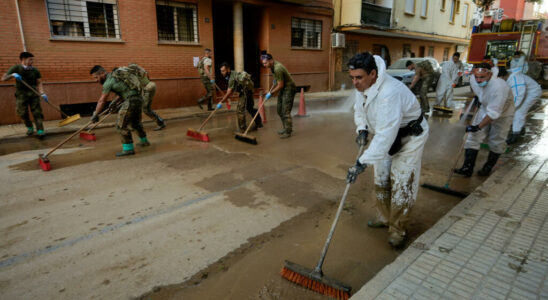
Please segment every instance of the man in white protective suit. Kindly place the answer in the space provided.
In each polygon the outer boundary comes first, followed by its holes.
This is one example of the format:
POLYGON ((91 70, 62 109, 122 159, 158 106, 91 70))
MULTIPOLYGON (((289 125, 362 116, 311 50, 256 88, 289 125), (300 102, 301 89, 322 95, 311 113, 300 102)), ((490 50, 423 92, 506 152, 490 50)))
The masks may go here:
POLYGON ((528 62, 526 61, 526 57, 524 53, 521 51, 516 51, 510 63, 510 68, 515 71, 512 72, 519 72, 525 74, 528 72, 528 62))
MULTIPOLYGON (((514 111, 514 106, 512 94, 508 85, 503 79, 495 77, 491 70, 491 65, 487 63, 481 63, 474 66, 473 73, 471 77, 471 87, 474 92, 479 98, 479 108, 471 124, 465 130, 468 134, 464 145, 465 151, 464 163, 461 168, 453 170, 456 173, 468 177, 472 175, 478 153, 482 142, 486 139, 490 150, 487 160, 482 169, 478 171, 478 175, 483 176, 488 176, 501 155, 505 150, 506 146, 505 139, 509 129, 514 111)), ((501 67, 499 72, 506 73, 505 68, 501 67)))
POLYGON ((452 60, 448 61, 442 63, 442 72, 437 85, 436 91, 437 99, 434 109, 443 108, 450 112, 448 109, 452 106, 453 96, 453 88, 456 87, 459 78, 463 68, 462 62, 460 60, 460 53, 456 52, 452 55, 452 60), (439 107, 441 106, 443 100, 443 107, 439 107))
POLYGON ((426 119, 422 116, 421 108, 414 94, 401 82, 386 73, 386 65, 381 57, 366 52, 358 54, 351 58, 348 64, 350 76, 356 89, 359 94, 354 105, 355 112, 354 117, 358 135, 356 141, 359 146, 366 146, 368 133, 375 134, 369 146, 361 155, 354 166, 348 170, 347 183, 353 183, 359 174, 363 172, 368 164, 374 167, 374 178, 376 194, 377 219, 368 222, 368 226, 374 228, 389 227, 389 243, 394 247, 400 247, 404 245, 406 236, 406 228, 409 221, 409 215, 417 196, 423 149, 428 137, 429 128, 426 119))
POLYGON ((524 126, 527 113, 534 103, 539 100, 542 94, 542 88, 537 82, 530 77, 524 74, 519 70, 510 69, 511 74, 505 74, 501 77, 506 80, 512 92, 514 101, 515 111, 512 126, 512 130, 507 140, 506 139, 507 144, 514 144, 519 140, 524 126))

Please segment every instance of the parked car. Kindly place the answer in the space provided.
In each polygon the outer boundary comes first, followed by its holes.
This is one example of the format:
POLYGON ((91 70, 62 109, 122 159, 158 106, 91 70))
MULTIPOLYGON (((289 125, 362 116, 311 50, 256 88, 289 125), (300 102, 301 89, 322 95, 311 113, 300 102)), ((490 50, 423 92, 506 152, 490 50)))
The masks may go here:
POLYGON ((402 58, 397 61, 388 67, 387 73, 393 77, 401 81, 408 86, 410 85, 412 81, 415 74, 414 70, 409 71, 406 67, 406 62, 411 61, 417 64, 425 60, 431 63, 432 67, 434 71, 434 78, 430 87, 429 90, 435 90, 441 73, 441 68, 438 62, 434 58, 428 57, 424 57, 420 58, 402 58))
POLYGON ((470 63, 463 62, 463 70, 462 75, 459 79, 459 80, 457 84, 458 87, 463 86, 469 85, 470 81, 470 77, 472 74, 473 64, 468 64, 470 63))

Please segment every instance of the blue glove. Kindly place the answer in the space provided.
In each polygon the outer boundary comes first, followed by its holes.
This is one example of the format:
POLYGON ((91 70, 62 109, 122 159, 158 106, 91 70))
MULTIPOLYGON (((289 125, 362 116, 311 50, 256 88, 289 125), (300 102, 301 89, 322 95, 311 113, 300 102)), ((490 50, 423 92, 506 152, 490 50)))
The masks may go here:
POLYGON ((267 100, 271 98, 272 96, 270 92, 266 94, 265 99, 267 100))
POLYGON ((365 164, 361 164, 358 159, 355 166, 350 167, 347 174, 347 178, 346 182, 349 183, 354 183, 356 180, 359 174, 361 174, 365 169, 367 165, 365 164))
POLYGON ((48 98, 46 94, 44 93, 42 93, 41 96, 43 98, 46 103, 48 103, 48 98))
POLYGON ((17 73, 12 73, 12 77, 14 77, 17 81, 21 81, 22 79, 21 75, 20 75, 17 73))
POLYGON ((210 81, 213 85, 215 83, 215 79, 211 79, 210 81))
POLYGON ((477 125, 470 125, 466 127, 466 132, 476 132, 481 130, 481 128, 477 125))
POLYGON ((222 108, 222 104, 220 103, 219 102, 216 106, 217 110, 218 109, 222 108))

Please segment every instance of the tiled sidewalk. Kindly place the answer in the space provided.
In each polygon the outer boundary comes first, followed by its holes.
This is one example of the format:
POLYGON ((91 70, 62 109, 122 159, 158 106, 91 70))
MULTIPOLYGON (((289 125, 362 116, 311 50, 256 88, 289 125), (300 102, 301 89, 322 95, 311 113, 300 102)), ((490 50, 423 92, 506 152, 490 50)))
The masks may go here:
POLYGON ((528 148, 529 153, 516 160, 505 161, 490 178, 472 194, 452 210, 433 227, 421 236, 392 263, 386 267, 356 293, 351 299, 548 299, 548 200, 548 134, 545 129, 543 134, 538 134, 537 144, 528 148))

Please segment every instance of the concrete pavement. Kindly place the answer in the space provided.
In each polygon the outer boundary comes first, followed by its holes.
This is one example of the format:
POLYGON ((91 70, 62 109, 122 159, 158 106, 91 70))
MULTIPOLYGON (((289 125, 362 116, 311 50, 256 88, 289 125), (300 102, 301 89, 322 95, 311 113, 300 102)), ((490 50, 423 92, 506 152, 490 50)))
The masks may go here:
MULTIPOLYGON (((513 149, 511 153, 505 154, 496 171, 472 194, 455 207, 431 228, 417 239, 394 262, 387 266, 357 292, 351 299, 548 299, 548 221, 548 132, 544 124, 548 121, 548 116, 545 110, 534 114, 527 127, 537 127, 538 131, 533 131, 525 143, 513 149)), ((479 161, 477 168, 481 167, 483 161, 479 161)))

